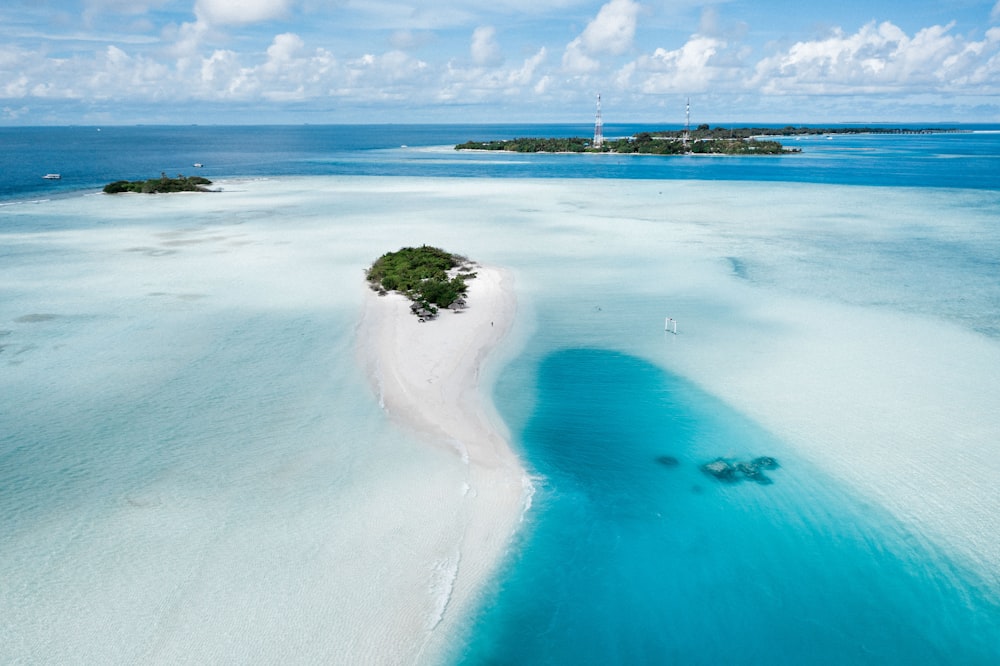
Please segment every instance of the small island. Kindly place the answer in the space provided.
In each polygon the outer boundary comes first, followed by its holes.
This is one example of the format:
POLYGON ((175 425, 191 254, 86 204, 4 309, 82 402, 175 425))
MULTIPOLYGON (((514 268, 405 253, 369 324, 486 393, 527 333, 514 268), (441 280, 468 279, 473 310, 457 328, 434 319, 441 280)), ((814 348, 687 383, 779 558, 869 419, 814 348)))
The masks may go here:
POLYGON ((157 193, 190 192, 207 192, 212 191, 205 187, 213 182, 201 176, 193 176, 187 177, 181 174, 174 178, 167 177, 165 173, 161 173, 160 178, 155 178, 142 181, 131 181, 121 180, 110 183, 103 188, 103 192, 107 194, 115 194, 125 192, 131 192, 152 194, 157 193))
POLYGON ((441 308, 448 308, 457 312, 466 306, 465 298, 468 288, 466 281, 476 277, 472 263, 466 258, 435 247, 424 245, 418 248, 405 247, 396 252, 385 253, 366 271, 366 277, 372 289, 382 295, 395 291, 404 295, 412 301, 411 312, 422 321, 433 319, 441 308))
POLYGON ((470 141, 456 146, 455 150, 473 150, 506 151, 526 153, 548 152, 559 153, 599 153, 677 155, 703 154, 738 155, 772 155, 802 152, 798 149, 787 149, 777 141, 752 138, 697 138, 674 137, 661 133, 641 132, 631 137, 616 139, 605 139, 600 146, 594 146, 592 139, 580 137, 558 138, 521 138, 483 142, 470 141))
POLYGON ((548 152, 553 153, 606 153, 629 154, 681 155, 711 154, 716 155, 776 155, 800 153, 800 148, 787 148, 772 137, 789 137, 876 134, 927 134, 957 132, 952 129, 928 128, 915 129, 884 127, 837 127, 833 128, 785 126, 780 128, 752 127, 726 128, 702 124, 693 129, 640 132, 630 137, 615 139, 604 139, 597 146, 592 138, 583 137, 547 138, 518 138, 506 140, 470 141, 455 146, 455 150, 477 150, 528 153, 548 152))

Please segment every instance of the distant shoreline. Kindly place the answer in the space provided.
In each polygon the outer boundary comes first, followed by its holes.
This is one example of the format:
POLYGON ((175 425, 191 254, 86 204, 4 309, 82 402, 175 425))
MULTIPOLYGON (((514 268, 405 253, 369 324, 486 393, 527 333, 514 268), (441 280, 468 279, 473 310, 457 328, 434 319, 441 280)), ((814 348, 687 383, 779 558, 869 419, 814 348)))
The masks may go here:
POLYGON ((802 153, 801 148, 787 148, 775 139, 787 137, 849 135, 923 135, 971 132, 963 129, 941 128, 873 127, 869 125, 858 127, 798 127, 790 125, 783 127, 711 127, 706 123, 694 129, 641 131, 624 138, 604 139, 581 137, 548 138, 534 137, 480 141, 471 140, 454 147, 456 151, 465 151, 568 154, 575 153, 645 154, 662 155, 777 155, 802 153))

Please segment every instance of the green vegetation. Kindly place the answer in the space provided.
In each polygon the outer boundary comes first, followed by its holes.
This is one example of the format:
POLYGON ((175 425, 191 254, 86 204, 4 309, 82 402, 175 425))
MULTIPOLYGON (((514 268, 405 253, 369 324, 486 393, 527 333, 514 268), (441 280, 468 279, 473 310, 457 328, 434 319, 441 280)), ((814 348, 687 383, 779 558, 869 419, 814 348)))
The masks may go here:
POLYGON ((696 135, 693 131, 690 140, 685 141, 682 135, 675 137, 662 133, 641 132, 632 137, 606 140, 600 148, 593 148, 591 139, 579 137, 561 138, 521 138, 483 142, 470 141, 456 146, 455 150, 484 150, 528 153, 541 152, 597 152, 631 154, 680 155, 687 154, 751 154, 762 155, 801 152, 797 149, 785 149, 778 141, 762 141, 747 137, 737 138, 696 135))
POLYGON ((170 178, 161 173, 161 177, 142 181, 127 181, 123 180, 110 183, 103 188, 104 193, 115 194, 123 192, 152 193, 164 193, 190 191, 209 191, 204 186, 211 185, 211 181, 200 176, 186 177, 180 174, 175 178, 170 178))
POLYGON ((694 137, 694 131, 691 139, 685 142, 683 137, 669 137, 656 135, 648 132, 642 132, 628 138, 606 141, 603 146, 608 152, 668 155, 701 154, 745 155, 749 154, 770 155, 800 151, 796 149, 785 149, 778 141, 764 141, 751 138, 724 138, 694 137))
POLYGON ((457 307, 464 304, 463 296, 467 293, 466 281, 475 277, 467 259, 435 247, 424 245, 418 248, 408 247, 382 255, 367 271, 366 276, 373 289, 383 294, 393 290, 406 295, 414 304, 413 311, 420 316, 433 316, 440 308, 457 307))
POLYGON ((518 138, 510 140, 496 140, 485 142, 470 141, 456 146, 455 150, 481 150, 504 151, 528 153, 543 152, 571 152, 580 153, 590 148, 591 140, 579 137, 570 137, 568 138, 518 138))
POLYGON ((772 155, 802 152, 797 148, 786 148, 777 141, 760 138, 813 135, 896 134, 923 134, 953 132, 960 130, 927 128, 917 129, 886 127, 843 127, 831 128, 786 126, 781 128, 770 127, 712 128, 706 123, 687 132, 680 130, 641 132, 631 137, 605 140, 599 148, 595 148, 591 139, 580 137, 558 138, 520 138, 482 142, 470 141, 455 146, 455 150, 481 150, 529 153, 544 152, 602 152, 628 154, 680 155, 691 154, 754 155, 772 155))
MULTIPOLYGON (((690 131, 690 140, 721 139, 750 139, 754 137, 773 136, 855 135, 860 134, 922 134, 949 133, 959 131, 952 129, 928 128, 913 129, 909 128, 858 126, 832 128, 787 126, 779 128, 775 127, 746 127, 728 128, 719 126, 712 128, 707 124, 703 124, 690 131)), ((653 136, 680 139, 684 134, 683 130, 653 132, 653 136)))

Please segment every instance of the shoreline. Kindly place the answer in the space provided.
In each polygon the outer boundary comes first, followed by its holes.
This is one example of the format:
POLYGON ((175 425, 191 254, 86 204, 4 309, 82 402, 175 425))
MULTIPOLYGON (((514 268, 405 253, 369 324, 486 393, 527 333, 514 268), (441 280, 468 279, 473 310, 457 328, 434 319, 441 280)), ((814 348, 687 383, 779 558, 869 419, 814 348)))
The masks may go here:
POLYGON ((360 354, 380 406, 390 419, 425 442, 455 457, 461 476, 452 503, 444 507, 436 496, 406 498, 419 506, 428 521, 450 523, 449 537, 434 544, 400 544, 413 552, 413 576, 430 582, 412 602, 425 615, 418 635, 403 636, 399 650, 420 661, 447 653, 462 634, 462 621, 475 611, 479 595, 500 568, 530 503, 531 483, 511 445, 509 432, 484 390, 481 369, 512 328, 517 306, 509 275, 497 268, 476 266, 477 277, 469 281, 468 308, 455 313, 445 310, 433 321, 421 322, 410 311, 408 298, 394 292, 381 297, 366 287, 363 318, 358 330, 360 354))

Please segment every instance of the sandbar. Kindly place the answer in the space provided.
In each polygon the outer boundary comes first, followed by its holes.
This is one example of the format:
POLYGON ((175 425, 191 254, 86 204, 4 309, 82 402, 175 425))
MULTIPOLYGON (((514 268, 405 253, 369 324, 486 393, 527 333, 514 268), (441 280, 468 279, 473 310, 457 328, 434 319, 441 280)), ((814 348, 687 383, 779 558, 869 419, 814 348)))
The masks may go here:
MULTIPOLYGON (((360 351, 380 405, 392 420, 430 446, 442 447, 459 459, 465 476, 452 506, 440 506, 440 498, 425 509, 428 520, 451 520, 457 511, 460 516, 444 557, 436 557, 420 544, 410 544, 414 549, 414 574, 438 581, 427 590, 431 612, 424 623, 425 634, 411 638, 420 643, 420 661, 445 653, 463 631, 462 623, 476 607, 477 597, 501 565, 530 501, 531 483, 511 444, 508 430, 491 403, 483 377, 484 363, 511 329, 517 306, 510 275, 499 268, 476 266, 477 277, 469 281, 468 307, 456 313, 443 309, 437 318, 423 323, 410 312, 410 300, 396 293, 380 296, 368 289, 359 335, 360 351)), ((417 496, 413 502, 427 501, 417 496)))

